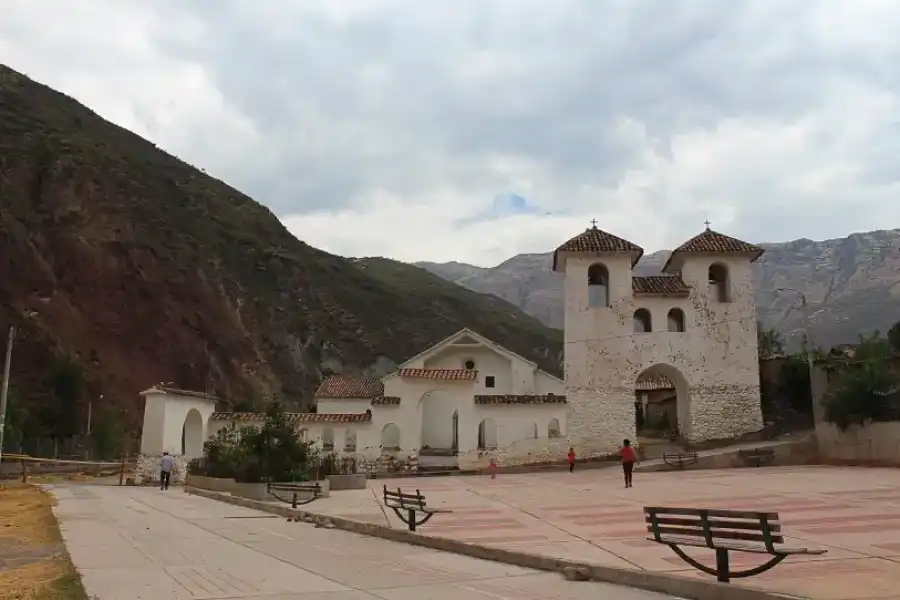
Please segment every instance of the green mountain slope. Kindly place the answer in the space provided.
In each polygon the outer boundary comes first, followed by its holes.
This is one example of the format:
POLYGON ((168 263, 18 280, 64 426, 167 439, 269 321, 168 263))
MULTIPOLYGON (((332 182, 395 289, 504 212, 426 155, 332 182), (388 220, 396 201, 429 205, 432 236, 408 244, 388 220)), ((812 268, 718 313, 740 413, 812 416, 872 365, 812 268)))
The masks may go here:
POLYGON ((384 370, 463 327, 470 327, 551 369, 559 363, 561 336, 507 303, 462 289, 410 265, 374 260, 358 262, 327 254, 294 238, 270 211, 236 190, 157 148, 153 144, 105 120, 77 102, 6 67, 0 66, 0 326, 20 326, 13 363, 13 385, 32 411, 61 400, 51 382, 58 369, 78 373, 75 406, 66 414, 80 414, 88 397, 128 409, 133 425, 139 421, 139 391, 157 382, 210 391, 238 402, 278 392, 299 405, 307 402, 323 374, 335 371, 384 370))

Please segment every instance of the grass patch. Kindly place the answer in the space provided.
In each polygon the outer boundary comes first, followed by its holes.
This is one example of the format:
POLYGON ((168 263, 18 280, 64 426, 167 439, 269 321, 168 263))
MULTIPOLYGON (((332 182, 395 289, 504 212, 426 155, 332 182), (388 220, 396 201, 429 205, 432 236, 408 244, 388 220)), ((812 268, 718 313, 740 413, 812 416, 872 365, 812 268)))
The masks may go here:
POLYGON ((80 578, 72 565, 61 538, 56 519, 52 512, 54 500, 50 494, 38 488, 20 483, 1 483, 0 488, 0 600, 87 600, 86 595, 81 584, 80 578))

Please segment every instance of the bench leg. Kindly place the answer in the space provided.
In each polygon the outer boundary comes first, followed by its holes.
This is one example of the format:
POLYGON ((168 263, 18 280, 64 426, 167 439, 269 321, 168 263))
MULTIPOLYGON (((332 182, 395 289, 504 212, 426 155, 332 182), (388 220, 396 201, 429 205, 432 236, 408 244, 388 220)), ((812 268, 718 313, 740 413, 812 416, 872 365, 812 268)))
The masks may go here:
POLYGON ((726 549, 716 548, 716 564, 717 578, 719 582, 728 583, 730 582, 730 570, 728 550, 726 549))
POLYGON ((298 496, 297 492, 294 492, 292 496, 292 502, 291 504, 292 508, 296 509, 298 504, 298 496))
POLYGON ((415 511, 411 509, 408 512, 408 517, 409 531, 414 532, 416 531, 416 526, 415 511))

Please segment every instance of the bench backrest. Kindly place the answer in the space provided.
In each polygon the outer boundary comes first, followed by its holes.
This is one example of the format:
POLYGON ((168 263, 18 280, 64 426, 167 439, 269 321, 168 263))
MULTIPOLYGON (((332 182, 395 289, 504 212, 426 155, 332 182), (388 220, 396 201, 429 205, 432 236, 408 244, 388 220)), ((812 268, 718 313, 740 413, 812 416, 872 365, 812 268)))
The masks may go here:
POLYGON ((660 536, 684 536, 704 539, 708 547, 715 548, 714 539, 738 540, 763 543, 770 552, 774 551, 773 544, 783 543, 778 513, 705 509, 658 507, 644 507, 647 530, 657 542, 666 543, 660 536))
POLYGON ((321 486, 319 482, 292 482, 286 483, 270 483, 268 487, 270 489, 286 491, 308 491, 321 492, 321 486))
POLYGON ((384 497, 384 504, 387 506, 396 506, 402 508, 424 509, 426 505, 425 499, 417 488, 414 493, 403 492, 399 487, 395 491, 389 490, 385 484, 383 491, 384 497))
POLYGON ((744 456, 765 456, 774 455, 774 449, 770 448, 753 448, 755 449, 739 450, 739 455, 744 456))

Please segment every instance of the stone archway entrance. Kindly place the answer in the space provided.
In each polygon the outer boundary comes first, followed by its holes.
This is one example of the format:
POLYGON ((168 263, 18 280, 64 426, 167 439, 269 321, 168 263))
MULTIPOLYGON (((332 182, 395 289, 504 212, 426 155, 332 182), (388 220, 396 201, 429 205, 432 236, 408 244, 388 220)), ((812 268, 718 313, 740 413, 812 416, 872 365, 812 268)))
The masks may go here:
POLYGON ((186 415, 182 430, 182 454, 187 460, 203 457, 204 432, 204 427, 203 418, 197 409, 190 409, 186 415))
POLYGON ((655 364, 643 370, 637 377, 635 383, 635 422, 637 434, 639 438, 679 440, 690 438, 690 393, 688 381, 679 370, 667 364, 655 364))

